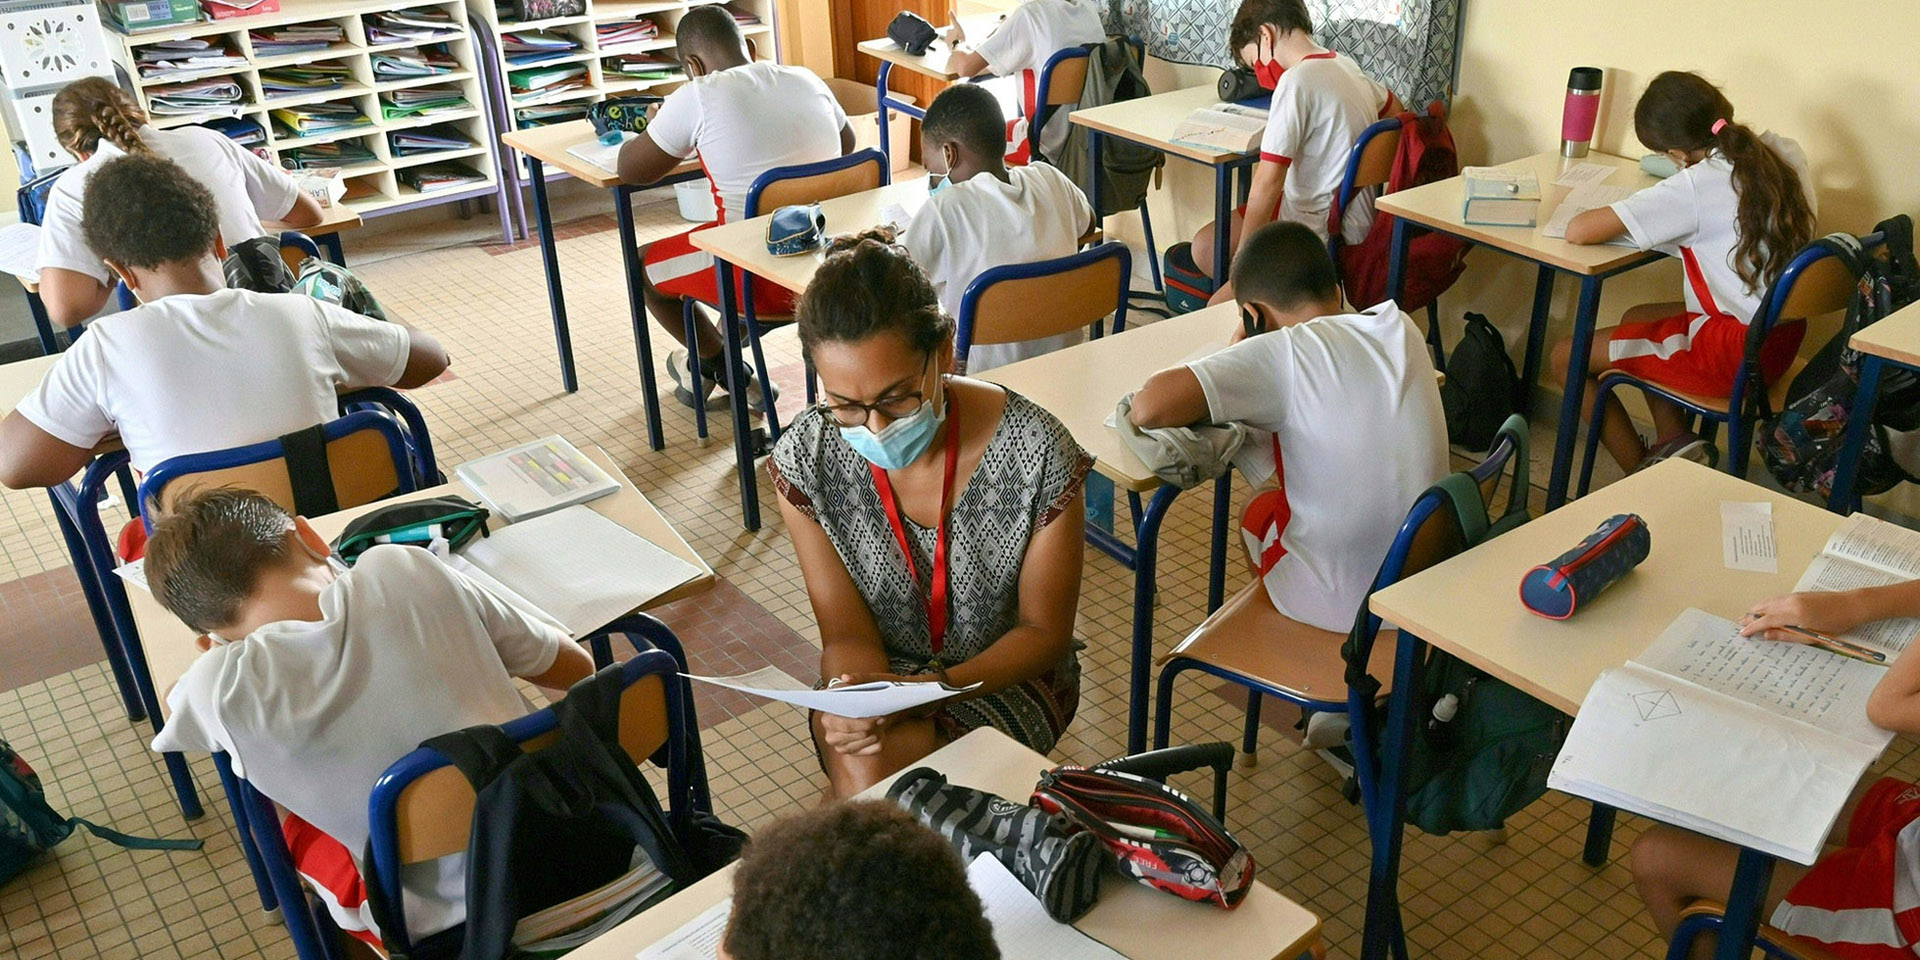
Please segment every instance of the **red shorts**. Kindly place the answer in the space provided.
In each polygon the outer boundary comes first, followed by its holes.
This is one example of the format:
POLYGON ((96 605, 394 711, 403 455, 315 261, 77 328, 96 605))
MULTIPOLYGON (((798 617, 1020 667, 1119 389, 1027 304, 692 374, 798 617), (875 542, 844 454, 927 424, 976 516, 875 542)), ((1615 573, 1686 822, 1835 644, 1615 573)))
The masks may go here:
POLYGON ((343 932, 384 951, 379 931, 366 900, 366 888, 358 867, 346 847, 339 841, 289 812, 283 822, 283 833, 291 856, 292 866, 326 907, 335 923, 343 932))
MULTIPOLYGON (((1685 393, 1717 399, 1728 398, 1744 357, 1748 326, 1729 314, 1706 315, 1684 312, 1658 320, 1623 324, 1613 328, 1609 349, 1610 366, 1639 378, 1685 393)), ((1769 384, 1789 369, 1805 334, 1804 321, 1793 321, 1776 326, 1761 350, 1761 373, 1769 384)))
MULTIPOLYGON (((694 247, 690 239, 692 233, 719 225, 713 222, 654 242, 644 249, 643 265, 647 278, 657 291, 672 297, 688 298, 710 305, 717 305, 719 299, 714 261, 710 254, 694 247)), ((785 316, 794 313, 795 293, 762 277, 754 276, 752 282, 755 314, 759 317, 785 316)), ((736 297, 744 297, 746 273, 736 270, 736 297)))
POLYGON ((1771 924, 1789 933, 1822 942, 1832 954, 1852 960, 1913 960, 1920 937, 1920 831, 1920 786, 1886 777, 1873 784, 1863 796, 1849 826, 1846 846, 1821 857, 1806 875, 1796 882, 1774 913, 1771 924))

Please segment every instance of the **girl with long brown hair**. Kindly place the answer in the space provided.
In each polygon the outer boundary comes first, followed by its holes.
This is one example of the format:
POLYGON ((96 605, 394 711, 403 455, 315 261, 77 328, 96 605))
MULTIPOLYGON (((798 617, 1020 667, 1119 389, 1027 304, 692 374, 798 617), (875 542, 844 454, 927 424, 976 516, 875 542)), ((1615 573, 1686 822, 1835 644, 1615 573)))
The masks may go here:
POLYGON ((85 241, 81 227, 83 191, 94 170, 107 160, 124 154, 153 155, 176 162, 213 194, 219 216, 221 238, 228 247, 269 233, 261 221, 275 221, 294 230, 319 223, 322 213, 317 201, 300 190, 286 171, 249 152, 218 131, 193 125, 164 130, 154 128, 136 100, 105 77, 88 77, 64 86, 51 103, 56 138, 80 162, 62 173, 49 191, 42 220, 42 232, 37 259, 40 294, 53 321, 71 327, 101 311, 114 285, 114 273, 85 241))
MULTIPOLYGON (((1593 377, 1612 368, 1687 394, 1710 398, 1729 397, 1744 358, 1747 329, 1769 287, 1795 255, 1813 239, 1815 206, 1805 154, 1794 141, 1735 122, 1733 106, 1715 85, 1691 72, 1669 71, 1655 76, 1635 107, 1635 132, 1644 146, 1671 159, 1680 169, 1676 174, 1613 205, 1583 212, 1570 222, 1565 238, 1572 243, 1604 243, 1624 235, 1636 248, 1666 252, 1682 260, 1684 301, 1646 304, 1630 309, 1609 338, 1596 339, 1588 364, 1593 377)), ((1718 452, 1691 432, 1685 409, 1649 394, 1657 435, 1649 450, 1618 401, 1610 398, 1601 440, 1623 468, 1630 470, 1674 455, 1714 464, 1718 452)), ((1760 352, 1761 373, 1768 382, 1786 373, 1804 336, 1804 324, 1797 321, 1776 327, 1760 352)), ((1556 345, 1551 362, 1563 380, 1571 357, 1569 342, 1556 345)))

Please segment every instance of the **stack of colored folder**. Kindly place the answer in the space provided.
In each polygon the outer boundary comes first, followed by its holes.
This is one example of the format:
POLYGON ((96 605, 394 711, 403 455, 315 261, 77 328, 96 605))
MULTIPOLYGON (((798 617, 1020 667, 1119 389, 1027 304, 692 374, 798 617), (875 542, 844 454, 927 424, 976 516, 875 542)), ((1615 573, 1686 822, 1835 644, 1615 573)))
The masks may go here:
POLYGON ((536 30, 505 34, 501 41, 501 50, 508 63, 523 66, 569 56, 577 52, 581 46, 580 41, 566 34, 545 30, 536 30))
POLYGON ((660 35, 659 24, 649 19, 641 18, 630 21, 602 24, 596 27, 597 47, 604 52, 612 52, 623 46, 643 44, 658 39, 660 35))
POLYGON ((395 173, 400 182, 420 193, 429 193, 447 190, 484 181, 485 176, 466 164, 448 161, 401 169, 395 173))
POLYGON ((266 135, 264 127, 258 121, 241 117, 211 118, 200 125, 220 132, 240 145, 249 149, 265 147, 266 135))
POLYGON ((390 120, 470 109, 470 105, 461 88, 453 85, 429 85, 388 92, 380 95, 383 118, 390 120))
POLYGON ((289 138, 315 136, 370 125, 372 121, 353 103, 333 101, 273 109, 270 114, 284 129, 289 138))
POLYGON ((394 80, 430 76, 450 73, 459 65, 443 45, 431 45, 412 50, 400 50, 384 53, 374 54, 371 59, 374 76, 380 80, 394 80))
POLYGON ((200 37, 173 40, 165 40, 140 46, 136 53, 136 68, 142 79, 151 80, 181 78, 205 72, 247 66, 248 60, 224 44, 218 45, 200 37))
POLYGON ((185 115, 225 109, 229 112, 244 101, 240 85, 229 78, 216 78, 152 87, 148 92, 150 110, 154 115, 167 116, 185 115))
POLYGON ((580 64, 571 64, 556 67, 511 71, 509 75, 510 96, 517 101, 533 100, 562 92, 586 87, 590 82, 586 65, 580 64))
POLYGON ((518 128, 526 129, 567 122, 585 117, 589 108, 584 102, 575 101, 566 103, 524 107, 515 110, 515 118, 518 128))
POLYGON ((603 72, 610 76, 653 81, 674 79, 681 75, 681 69, 677 60, 664 54, 628 54, 602 59, 603 72))
POLYGON ((399 157, 466 149, 476 144, 460 130, 448 124, 435 124, 430 126, 387 133, 389 145, 394 156, 399 157))
POLYGON ((461 32, 460 26, 444 11, 437 8, 417 8, 407 10, 371 13, 367 18, 368 43, 380 45, 410 41, 432 41, 445 39, 461 32))
POLYGON ((352 79, 351 67, 342 63, 321 63, 264 69, 259 73, 263 95, 270 100, 276 96, 294 95, 342 88, 352 79))
POLYGON ((358 164, 375 162, 377 158, 371 150, 356 141, 349 140, 317 145, 300 147, 284 151, 281 155, 283 163, 297 170, 351 167, 358 164))
POLYGON ((337 23, 323 21, 314 23, 291 24, 249 31, 249 38, 255 53, 261 56, 274 56, 321 51, 345 40, 344 29, 337 23))

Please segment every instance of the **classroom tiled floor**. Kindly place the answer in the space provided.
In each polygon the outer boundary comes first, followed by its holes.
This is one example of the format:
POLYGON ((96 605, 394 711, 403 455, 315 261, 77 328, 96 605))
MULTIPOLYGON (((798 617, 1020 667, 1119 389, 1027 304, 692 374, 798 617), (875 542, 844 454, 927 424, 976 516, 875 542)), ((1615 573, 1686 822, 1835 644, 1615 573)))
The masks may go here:
MULTIPOLYGON (((559 241, 582 389, 570 397, 560 392, 537 246, 501 244, 485 218, 369 228, 347 239, 351 260, 388 306, 436 334, 452 351, 458 376, 418 393, 445 464, 555 430, 608 449, 725 581, 716 591, 660 611, 684 640, 698 668, 728 673, 774 663, 804 678, 814 668, 818 639, 769 484, 760 485, 765 528, 754 536, 741 531, 725 417, 714 417, 715 439, 700 445, 684 410, 666 409, 667 450, 648 452, 615 234, 597 191, 556 189, 568 225, 559 241)), ((5 493, 0 503, 0 730, 46 777, 55 807, 129 831, 206 839, 203 853, 125 852, 81 833, 0 892, 0 957, 291 957, 284 931, 260 912, 210 761, 192 764, 208 814, 190 825, 180 818, 160 766, 144 745, 150 732, 122 714, 42 495, 5 493)), ((1415 954, 1445 958, 1652 957, 1660 948, 1638 905, 1622 858, 1643 823, 1623 816, 1610 863, 1596 871, 1580 863, 1586 806, 1552 794, 1513 820, 1504 844, 1480 836, 1408 837, 1402 892, 1415 954)), ((1343 800, 1339 778, 1320 760, 1299 750, 1272 717, 1257 765, 1235 769, 1229 821, 1255 852, 1264 880, 1322 916, 1332 956, 1352 956, 1357 951, 1368 849, 1358 810, 1343 800)), ((822 783, 796 710, 701 693, 703 736, 719 810, 749 828, 818 801, 822 783)), ((1086 642, 1083 703, 1058 757, 1093 761, 1123 752, 1132 575, 1089 550, 1078 633, 1086 642)), ((1164 529, 1156 642, 1163 652, 1203 617, 1206 575, 1207 497, 1178 499, 1164 529)), ((1188 679, 1175 714, 1176 740, 1237 739, 1241 715, 1220 692, 1188 679)), ((770 339, 771 364, 786 377, 789 408, 801 394, 795 340, 786 332, 770 339)), ((637 217, 644 238, 680 227, 665 193, 642 197, 637 217)), ((1920 775, 1920 759, 1898 744, 1889 764, 1907 776, 1920 775)), ((1541 460, 1551 448, 1544 435, 1533 446, 1541 460)))

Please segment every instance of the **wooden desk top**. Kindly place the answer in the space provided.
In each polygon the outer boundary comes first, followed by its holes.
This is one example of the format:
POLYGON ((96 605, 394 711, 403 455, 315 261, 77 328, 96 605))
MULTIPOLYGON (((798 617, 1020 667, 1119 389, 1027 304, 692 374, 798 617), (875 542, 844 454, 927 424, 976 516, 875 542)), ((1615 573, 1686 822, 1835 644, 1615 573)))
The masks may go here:
POLYGON ((1168 140, 1177 126, 1193 111, 1219 102, 1216 88, 1208 84, 1093 108, 1074 110, 1068 117, 1070 123, 1083 125, 1106 134, 1150 146, 1161 151, 1212 165, 1243 159, 1248 154, 1218 151, 1168 140))
POLYGON ((42 381, 61 354, 50 354, 7 363, 0 365, 0 418, 12 412, 42 381))
MULTIPOLYGON (((766 250, 766 228, 771 214, 694 232, 689 238, 694 246, 745 271, 767 279, 797 293, 805 289, 824 258, 821 250, 789 257, 775 257, 766 250)), ((880 223, 882 210, 889 204, 896 204, 910 212, 925 200, 928 188, 924 178, 915 177, 892 185, 827 201, 822 204, 829 237, 859 232, 880 223)))
MULTIPOLYGON (((596 511, 698 568, 702 574, 642 607, 651 608, 711 590, 717 578, 706 563, 600 448, 592 447, 584 451, 597 464, 622 482, 621 490, 588 503, 596 511)), ((166 706, 166 694, 200 653, 195 643, 198 634, 165 609, 149 592, 129 583, 125 591, 163 710, 166 706)), ((474 499, 474 494, 464 483, 457 481, 405 496, 348 509, 312 520, 313 529, 330 541, 354 519, 374 509, 402 501, 454 494, 474 499)), ((488 523, 492 529, 503 525, 497 517, 488 523)))
POLYGON ((288 230, 296 230, 310 237, 315 237, 338 233, 345 230, 357 228, 363 225, 363 220, 358 212, 338 201, 328 206, 322 207, 322 220, 313 226, 295 228, 273 221, 263 222, 263 227, 270 232, 276 233, 288 230))
MULTIPOLYGON (((1204 955, 1217 960, 1294 960, 1319 939, 1320 921, 1316 916, 1258 881, 1238 908, 1231 912, 1178 899, 1110 873, 1102 878, 1100 902, 1074 926, 1134 960, 1183 960, 1195 955, 1194 944, 1205 944, 1204 955)), ((972 732, 928 756, 922 763, 946 774, 951 781, 986 790, 1019 802, 1029 794, 1040 773, 1055 764, 994 729, 986 728, 972 732)), ((670 934, 730 894, 733 867, 727 867, 569 954, 575 960, 630 960, 639 951, 670 934)), ((860 795, 867 799, 883 799, 891 778, 860 795)))
MULTIPOLYGON (((575 178, 601 188, 610 188, 622 184, 618 175, 587 162, 568 152, 568 148, 595 140, 591 123, 583 119, 531 128, 509 131, 500 135, 501 141, 509 147, 565 172, 575 178)), ((687 160, 667 175, 676 176, 701 170, 696 160, 687 160)))
MULTIPOLYGON (((952 44, 944 39, 948 26, 944 23, 935 23, 944 37, 931 44, 926 54, 917 57, 909 54, 891 40, 885 37, 858 43, 856 49, 860 52, 905 69, 945 82, 951 82, 961 78, 948 67, 948 62, 954 50, 952 44)), ((968 38, 976 42, 990 34, 1005 16, 986 14, 961 19, 968 38)))
POLYGON ((1565 170, 1580 162, 1603 163, 1620 169, 1606 183, 1642 189, 1658 181, 1640 170, 1636 160, 1595 152, 1578 160, 1566 159, 1551 151, 1499 165, 1504 168, 1533 169, 1540 181, 1542 197, 1536 226, 1527 228, 1472 225, 1463 223, 1463 181, 1456 177, 1380 197, 1376 202, 1377 210, 1577 274, 1593 275, 1661 256, 1656 253, 1605 244, 1578 245, 1545 236, 1540 232, 1571 188, 1554 185, 1552 181, 1565 170))
POLYGON ((1759 600, 1789 592, 1842 520, 1838 515, 1691 462, 1672 459, 1591 494, 1372 596, 1375 613, 1568 714, 1574 714, 1599 673, 1639 655, 1687 607, 1735 620, 1759 600), (1646 520, 1652 541, 1648 559, 1571 619, 1555 622, 1532 614, 1517 599, 1523 572, 1570 549, 1611 515, 1634 512, 1646 520), (1720 501, 1772 502, 1779 572, 1770 574, 1725 569, 1722 559, 1720 501))
POLYGON ((1153 373, 1179 364, 1197 354, 1224 348, 1239 321, 1236 306, 1230 303, 1139 326, 1130 325, 1125 332, 1076 345, 985 372, 978 377, 1019 392, 1060 419, 1080 445, 1096 457, 1095 469, 1126 491, 1150 491, 1163 484, 1105 423, 1122 395, 1139 389, 1153 373))
POLYGON ((1855 333, 1849 340, 1849 345, 1859 351, 1911 366, 1920 366, 1920 302, 1900 309, 1883 319, 1855 333))

